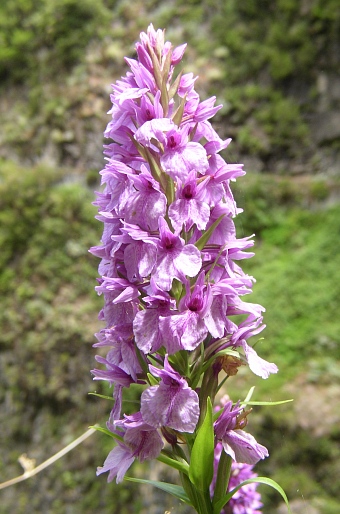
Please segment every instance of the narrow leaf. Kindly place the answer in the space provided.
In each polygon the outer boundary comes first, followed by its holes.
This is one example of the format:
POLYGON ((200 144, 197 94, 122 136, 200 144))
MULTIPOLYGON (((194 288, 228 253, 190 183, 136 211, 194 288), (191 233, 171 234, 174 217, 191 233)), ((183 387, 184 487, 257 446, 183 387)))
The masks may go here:
POLYGON ((188 473, 189 467, 187 463, 183 462, 181 462, 161 453, 157 458, 159 461, 187 475, 188 475, 188 473))
POLYGON ((279 405, 287 403, 294 401, 293 399, 288 399, 286 400, 277 401, 273 402, 269 401, 268 402, 264 401, 254 401, 246 402, 242 402, 239 404, 243 406, 246 405, 255 405, 268 406, 272 406, 279 405))
POLYGON ((88 395, 94 396, 105 399, 109 400, 114 401, 114 398, 111 396, 104 395, 96 393, 90 392, 89 391, 88 395))
POLYGON ((244 401, 244 403, 248 403, 250 400, 254 392, 255 388, 255 386, 252 386, 249 391, 244 401))
POLYGON ((269 478, 263 477, 256 477, 258 478, 250 479, 246 480, 240 484, 231 491, 220 500, 214 504, 214 514, 219 514, 221 510, 227 503, 237 491, 245 485, 252 483, 258 483, 267 485, 273 488, 280 493, 287 506, 288 512, 290 514, 292 513, 290 508, 288 499, 284 491, 278 483, 273 480, 269 478))
POLYGON ((178 90, 179 85, 183 72, 182 70, 170 87, 168 94, 169 94, 169 99, 171 100, 177 92, 178 90))
POLYGON ((150 44, 148 44, 149 55, 150 55, 152 61, 153 67, 153 71, 156 83, 159 89, 161 89, 162 79, 161 71, 160 68, 160 64, 154 51, 150 44))
POLYGON ((270 406, 283 404, 288 403, 293 401, 293 399, 284 400, 272 402, 272 401, 267 402, 265 401, 250 401, 254 391, 255 387, 254 385, 253 387, 251 387, 245 399, 239 403, 243 406, 248 405, 253 405, 270 406))
POLYGON ((109 436, 119 441, 123 441, 123 437, 120 436, 116 434, 105 428, 101 427, 97 425, 93 425, 95 426, 91 426, 88 428, 92 428, 109 436))
POLYGON ((166 83, 168 78, 169 73, 171 64, 172 52, 173 51, 169 51, 166 56, 164 61, 163 62, 162 68, 163 78, 163 82, 166 83))
POLYGON ((202 424, 198 430, 192 449, 189 471, 189 477, 191 481, 200 491, 204 491, 208 490, 213 477, 214 449, 214 435, 212 415, 212 406, 210 398, 208 396, 206 414, 202 424))
POLYGON ((163 74, 163 78, 161 88, 161 96, 160 101, 163 108, 164 114, 166 116, 168 112, 169 102, 167 87, 167 76, 163 74))
POLYGON ((147 373, 147 377, 150 385, 153 386, 158 385, 159 383, 159 381, 154 376, 149 373, 147 373))
POLYGON ((164 191, 165 191, 167 186, 166 181, 166 176, 160 167, 158 163, 152 154, 147 150, 146 151, 146 160, 148 161, 152 175, 161 185, 162 186, 164 191))
POLYGON ((195 246, 200 250, 202 250, 208 241, 216 227, 217 227, 225 215, 223 214, 205 231, 204 231, 203 235, 196 241, 195 246))
POLYGON ((178 126, 179 126, 182 120, 183 114, 186 101, 186 94, 181 100, 180 104, 175 112, 172 117, 173 122, 178 126))
POLYGON ((139 483, 152 485, 168 493, 182 501, 192 506, 192 504, 189 498, 182 487, 164 482, 134 478, 125 476, 125 480, 139 483))

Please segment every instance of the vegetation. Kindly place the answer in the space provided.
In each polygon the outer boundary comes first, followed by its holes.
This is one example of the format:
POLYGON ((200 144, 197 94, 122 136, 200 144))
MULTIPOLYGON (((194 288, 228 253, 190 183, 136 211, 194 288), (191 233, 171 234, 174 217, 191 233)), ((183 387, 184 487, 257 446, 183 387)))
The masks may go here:
POLYGON ((20 82, 28 79, 39 80, 39 76, 53 70, 68 69, 82 59, 82 55, 89 42, 100 37, 102 28, 108 30, 109 20, 109 12, 103 2, 92 2, 88 0, 80 2, 73 0, 7 0, 0 5, 0 77, 11 82, 20 82))
POLYGON ((157 26, 166 27, 168 37, 175 43, 189 42, 186 66, 201 76, 198 85, 205 94, 215 94, 224 106, 219 115, 219 122, 227 138, 233 136, 232 160, 241 160, 246 155, 256 156, 258 168, 287 173, 294 158, 314 172, 320 168, 320 161, 311 158, 313 151, 309 120, 317 112, 320 93, 317 85, 321 69, 324 74, 337 75, 339 71, 338 53, 340 16, 336 0, 301 2, 289 0, 247 0, 243 2, 212 0, 183 2, 175 0, 165 3, 160 0, 136 1, 133 6, 126 0, 99 0, 95 2, 70 0, 7 0, 0 5, 0 79, 5 87, 13 86, 14 103, 12 113, 3 123, 3 139, 17 154, 34 159, 51 141, 57 147, 55 160, 60 164, 79 164, 79 153, 70 152, 70 144, 80 146, 84 137, 89 139, 98 126, 94 120, 105 113, 105 106, 94 103, 94 95, 101 97, 108 84, 122 72, 124 55, 131 54, 133 42, 151 21, 157 26), (43 128, 47 123, 50 129, 49 140, 44 134, 43 128), (74 127, 74 117, 81 129, 74 127))

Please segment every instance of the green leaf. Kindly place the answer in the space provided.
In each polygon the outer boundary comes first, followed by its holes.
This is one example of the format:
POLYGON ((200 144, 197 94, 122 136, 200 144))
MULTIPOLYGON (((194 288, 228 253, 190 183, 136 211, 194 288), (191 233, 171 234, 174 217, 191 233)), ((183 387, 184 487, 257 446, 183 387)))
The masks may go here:
POLYGON ((172 121, 178 126, 179 126, 182 120, 185 105, 186 101, 186 95, 187 97, 186 93, 182 99, 180 104, 175 112, 172 117, 172 121))
POLYGON ((168 94, 169 96, 169 100, 171 100, 175 95, 177 93, 180 81, 183 74, 183 70, 181 70, 179 74, 176 78, 175 80, 170 87, 168 94))
POLYGON ((293 399, 286 399, 288 400, 274 401, 276 402, 268 401, 269 402, 263 401, 256 401, 244 402, 240 402, 241 407, 242 406, 247 405, 255 405, 268 406, 272 406, 279 405, 287 403, 294 401, 293 399))
POLYGON ((248 403, 250 400, 252 396, 255 389, 255 386, 252 386, 249 391, 244 401, 244 403, 248 403))
POLYGON ((291 510, 290 508, 288 499, 284 491, 278 483, 273 480, 269 478, 263 477, 256 477, 258 478, 250 479, 246 480, 240 484, 231 491, 220 500, 214 504, 214 514, 219 514, 221 510, 238 490, 245 485, 252 483, 258 483, 267 485, 273 488, 279 492, 286 504, 289 514, 291 514, 291 510))
MULTIPOLYGON (((161 87, 161 96, 160 101, 163 108, 164 114, 165 116, 168 112, 169 104, 169 100, 167 88, 167 74, 164 74, 163 77, 161 87)), ((170 53, 169 51, 169 53, 168 56, 170 53)))
POLYGON ((161 89, 162 79, 161 71, 160 69, 160 65, 155 53, 152 47, 148 44, 149 55, 150 55, 152 61, 153 67, 153 72, 158 88, 161 89))
POLYGON ((113 401, 114 401, 114 398, 111 396, 104 395, 96 393, 90 392, 87 394, 92 395, 100 398, 107 399, 113 401))
POLYGON ((254 391, 255 387, 254 385, 253 387, 251 387, 244 401, 241 401, 240 404, 241 406, 250 405, 255 405, 270 406, 283 404, 288 403, 294 401, 293 399, 284 400, 272 402, 272 401, 267 402, 265 401, 250 401, 254 391))
POLYGON ((184 350, 181 350, 170 356, 169 357, 169 362, 179 374, 186 377, 189 373, 189 371, 188 352, 184 350))
POLYGON ((189 477, 191 481, 199 490, 203 491, 208 490, 213 477, 214 449, 214 435, 212 415, 212 406, 210 398, 209 396, 207 399, 207 408, 204 420, 198 431, 192 448, 189 472, 189 477))
POLYGON ((147 373, 147 375, 149 382, 151 386, 154 386, 159 384, 159 380, 149 373, 147 373))
POLYGON ((125 480, 140 483, 152 485, 168 493, 182 501, 192 506, 192 504, 189 498, 182 487, 164 482, 134 478, 125 476, 125 480))
POLYGON ((204 231, 203 235, 196 241, 195 246, 199 249, 197 250, 202 250, 212 234, 215 229, 219 224, 225 215, 223 214, 205 231, 204 231))
POLYGON ((148 161, 152 175, 161 185, 164 191, 166 191, 167 187, 166 180, 167 182, 167 176, 163 171, 159 165, 159 164, 155 158, 150 152, 148 149, 145 149, 145 154, 147 162, 148 161))
POLYGON ((123 437, 120 436, 112 432, 105 428, 101 427, 97 425, 93 425, 95 426, 91 426, 88 428, 92 428, 109 436, 119 441, 123 441, 123 437))
POLYGON ((157 458, 157 460, 187 475, 188 475, 189 467, 187 463, 186 462, 182 462, 171 458, 163 453, 161 453, 157 458))
POLYGON ((174 279, 172 285, 171 291, 171 295, 175 298, 177 303, 179 302, 182 294, 183 288, 183 283, 176 279, 174 279))

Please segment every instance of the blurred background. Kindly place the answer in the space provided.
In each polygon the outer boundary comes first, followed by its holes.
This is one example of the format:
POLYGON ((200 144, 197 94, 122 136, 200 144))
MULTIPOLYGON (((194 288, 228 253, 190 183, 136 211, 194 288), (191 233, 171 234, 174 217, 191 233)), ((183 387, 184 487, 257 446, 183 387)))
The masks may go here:
MULTIPOLYGON (((94 391, 105 393, 103 386, 92 382, 90 371, 95 366, 94 333, 101 328, 96 317, 102 303, 94 291, 98 262, 87 250, 99 242, 102 226, 95 218, 94 190, 99 187, 98 172, 104 167, 102 134, 108 120, 110 85, 127 72, 123 56, 134 56, 134 43, 151 21, 156 28, 166 28, 166 38, 174 44, 189 43, 182 68, 199 76, 196 86, 203 100, 214 94, 223 107, 214 118, 214 126, 221 136, 234 138, 224 157, 230 162, 243 162, 248 173, 234 184, 233 192, 243 212, 236 220, 239 238, 256 233, 255 257, 243 265, 257 280, 251 300, 266 306, 264 339, 256 346, 260 355, 279 364, 279 374, 264 381, 253 376, 249 370, 236 376, 227 389, 235 401, 256 384, 253 400, 264 401, 294 398, 293 404, 253 409, 248 428, 270 450, 270 457, 255 469, 278 481, 288 493, 294 514, 338 514, 340 501, 340 315, 340 13, 338 0, 133 0, 3 0, 0 5, 0 413, 0 482, 22 473, 18 458, 23 452, 40 463, 98 422, 104 424, 110 409, 108 403, 87 393, 94 391)), ((55 514, 110 514, 184 512, 184 508, 162 493, 126 482, 106 485, 106 476, 95 477, 96 466, 102 464, 112 444, 103 434, 94 434, 82 445, 37 476, 0 492, 0 514, 50 513, 55 514)), ((263 514, 282 514, 286 512, 277 493, 261 486, 265 505, 263 514)), ((135 466, 134 475, 164 479, 163 468, 154 463, 149 467, 135 466)))

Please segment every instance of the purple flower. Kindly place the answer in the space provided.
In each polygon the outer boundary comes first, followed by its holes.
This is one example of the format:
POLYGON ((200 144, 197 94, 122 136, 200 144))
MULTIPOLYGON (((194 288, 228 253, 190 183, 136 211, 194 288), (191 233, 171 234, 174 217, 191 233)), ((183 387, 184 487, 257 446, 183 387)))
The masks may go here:
POLYGON ((153 119, 144 123, 136 132, 134 136, 137 142, 144 146, 148 147, 156 152, 160 151, 162 146, 166 145, 167 139, 166 132, 172 130, 175 125, 174 125, 173 121, 167 118, 163 118, 161 119, 153 119))
POLYGON ((108 425, 111 430, 119 435, 124 434, 124 442, 119 441, 117 446, 110 452, 104 463, 103 467, 97 467, 97 475, 109 471, 108 482, 112 481, 115 475, 117 484, 122 481, 126 472, 136 458, 141 462, 157 458, 163 446, 163 441, 157 430, 153 427, 145 423, 140 412, 130 416, 125 416, 125 420, 115 422, 114 426, 108 425), (117 430, 119 427, 121 431, 117 430))
POLYGON ((149 232, 142 230, 139 226, 124 222, 124 226, 120 228, 120 235, 111 235, 111 239, 124 244, 123 257, 127 277, 130 282, 141 281, 150 274, 156 262, 157 250, 156 238, 149 235, 149 232))
POLYGON ((143 126, 147 122, 155 119, 164 117, 164 113, 163 108, 160 102, 161 92, 157 91, 153 101, 146 95, 143 96, 140 101, 140 105, 135 105, 136 118, 138 126, 143 126))
POLYGON ((134 455, 137 456, 140 462, 156 458, 163 447, 163 442, 157 430, 152 426, 144 421, 144 420, 140 411, 130 416, 124 414, 124 420, 116 422, 116 427, 121 427, 125 430, 124 439, 125 444, 129 446, 134 451, 134 455))
POLYGON ((132 322, 137 308, 137 299, 139 295, 138 289, 125 279, 105 277, 99 280, 100 285, 96 287, 96 290, 99 294, 104 293, 105 302, 104 307, 99 316, 101 319, 105 319, 108 327, 119 324, 122 324, 132 322))
POLYGON ((204 340, 208 333, 208 327, 206 322, 211 304, 213 299, 209 288, 205 286, 204 281, 205 276, 202 272, 199 276, 192 292, 189 290, 180 303, 179 308, 179 313, 160 317, 160 330, 164 339, 166 348, 169 354, 175 353, 176 351, 183 350, 192 351, 204 340))
POLYGON ((194 120, 196 122, 204 121, 212 117, 216 114, 216 112, 222 108, 222 105, 216 106, 214 106, 215 100, 216 102, 216 97, 212 97, 200 103, 199 104, 197 108, 195 113, 194 120))
MULTIPOLYGON (((271 373, 278 373, 278 368, 274 363, 270 363, 258 356, 257 352, 252 347, 247 344, 246 339, 257 334, 265 328, 265 325, 261 325, 262 321, 262 317, 257 317, 256 313, 251 313, 245 321, 241 323, 231 338, 231 344, 236 347, 240 345, 243 347, 246 358, 250 368, 253 373, 265 379, 268 378, 271 373)), ((251 306, 251 304, 246 304, 247 306, 251 306)))
POLYGON ((156 352, 166 342, 160 329, 160 317, 171 315, 171 309, 175 307, 175 302, 168 293, 158 289, 153 280, 151 280, 150 295, 145 297, 144 300, 148 305, 146 309, 139 311, 136 315, 133 324, 133 329, 137 346, 142 351, 146 354, 156 352))
POLYGON ((111 411, 110 417, 115 420, 119 418, 121 414, 122 400, 122 392, 124 387, 129 387, 131 383, 137 381, 136 370, 134 369, 126 371, 118 365, 114 364, 111 360, 116 360, 112 352, 109 352, 106 359, 100 356, 96 356, 96 360, 100 363, 106 365, 107 370, 97 369, 91 370, 91 372, 94 376, 94 380, 103 380, 108 381, 110 385, 114 385, 113 394, 114 405, 111 411), (128 371, 132 371, 130 376, 128 371))
POLYGON ((143 392, 141 398, 141 412, 144 420, 151 425, 156 428, 163 426, 169 427, 182 432, 186 432, 190 433, 194 432, 199 416, 199 401, 197 393, 190 388, 185 379, 180 376, 169 364, 167 356, 164 361, 164 369, 159 369, 151 365, 149 367, 151 373, 155 376, 161 379, 159 385, 150 387, 143 392))
POLYGON ((195 170, 200 174, 204 174, 209 167, 206 151, 200 143, 194 142, 188 142, 187 128, 184 130, 180 130, 174 129, 167 133, 167 141, 164 153, 161 157, 160 161, 163 169, 167 173, 174 179, 178 178, 182 181, 185 181, 190 171, 195 170))
POLYGON ((100 356, 96 356, 96 360, 101 363, 106 365, 107 371, 95 369, 91 371, 94 376, 94 380, 107 380, 111 384, 118 384, 125 387, 129 387, 133 380, 130 375, 121 368, 113 363, 109 361, 110 356, 108 353, 108 360, 100 356))
POLYGON ((119 442, 117 446, 109 453, 102 467, 98 467, 96 472, 97 476, 105 472, 109 472, 108 478, 108 482, 111 482, 116 475, 116 482, 119 483, 123 480, 126 472, 134 461, 135 459, 134 455, 130 448, 123 444, 119 442))
POLYGON ((173 279, 175 278, 181 281, 185 280, 185 276, 194 277, 200 270, 202 263, 199 250, 192 244, 185 245, 183 239, 171 232, 164 218, 159 218, 159 226, 160 238, 157 249, 157 261, 152 276, 155 282, 161 290, 168 291, 171 289, 173 279))
POLYGON ((243 409, 236 404, 234 409, 230 400, 225 405, 222 413, 214 424, 216 438, 221 441, 225 452, 232 457, 233 460, 240 463, 255 464, 269 455, 268 451, 265 447, 258 443, 251 434, 244 432, 243 428, 246 423, 243 413, 243 409))
POLYGON ((208 204, 200 200, 200 194, 205 186, 205 181, 204 181, 197 185, 196 171, 192 170, 189 174, 183 185, 179 179, 177 181, 177 200, 170 205, 168 215, 176 232, 180 232, 184 223, 185 232, 188 232, 195 223, 199 230, 205 229, 209 220, 210 214, 210 209, 208 204))
POLYGON ((166 209, 166 197, 160 190, 159 184, 154 180, 149 172, 143 164, 139 175, 132 175, 130 178, 134 186, 135 191, 131 193, 124 206, 125 221, 128 223, 135 223, 137 222, 141 229, 152 231, 158 229, 158 220, 160 216, 164 216, 166 209))

